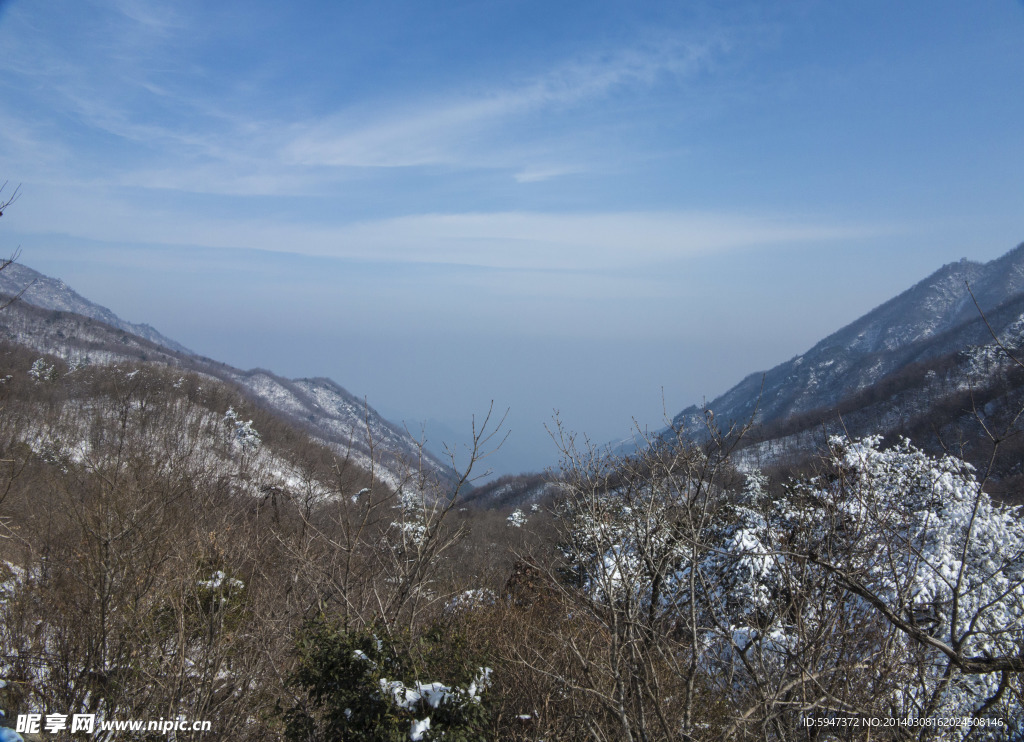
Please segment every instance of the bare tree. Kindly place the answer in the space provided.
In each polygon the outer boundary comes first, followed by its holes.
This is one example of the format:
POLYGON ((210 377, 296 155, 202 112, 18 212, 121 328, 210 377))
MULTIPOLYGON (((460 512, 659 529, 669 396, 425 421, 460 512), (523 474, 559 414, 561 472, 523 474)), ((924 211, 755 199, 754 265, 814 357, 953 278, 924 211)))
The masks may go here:
MULTIPOLYGON (((5 198, 2 192, 9 186, 6 180, 0 187, 0 217, 2 217, 7 208, 19 198, 20 185, 15 187, 10 196, 5 198)), ((15 250, 9 257, 0 259, 0 271, 5 270, 19 258, 20 250, 15 250)), ((0 304, 0 309, 5 308, 18 299, 30 286, 26 286, 16 295, 7 299, 4 303, 0 304)))
POLYGON ((396 479, 376 465, 376 443, 368 423, 366 448, 370 453, 369 480, 355 491, 346 486, 347 458, 334 464, 335 485, 320 492, 317 507, 302 510, 302 530, 286 538, 285 544, 296 562, 297 578, 306 583, 301 593, 307 596, 300 612, 307 614, 318 612, 339 616, 344 623, 359 626, 371 621, 388 631, 413 628, 421 623, 421 614, 436 606, 445 593, 433 584, 442 559, 465 534, 460 528, 449 529, 450 515, 465 487, 478 476, 480 463, 493 451, 504 420, 494 420, 492 407, 478 427, 474 419, 469 458, 454 484, 441 479, 425 460, 421 444, 419 460, 408 462, 403 474, 396 479))
POLYGON ((886 451, 877 440, 834 439, 818 475, 780 486, 751 471, 742 476, 729 465, 728 438, 712 436, 710 445, 697 448, 678 432, 625 459, 575 444, 575 438, 559 429, 563 452, 562 567, 550 573, 568 615, 589 628, 581 634, 550 620, 546 632, 559 632, 565 648, 562 660, 522 648, 517 658, 539 676, 551 679, 589 712, 589 736, 598 739, 743 739, 786 740, 817 733, 804 720, 887 719, 896 727, 880 734, 923 738, 951 736, 938 719, 973 719, 960 736, 1002 735, 1019 712, 1024 620, 1024 528, 1016 511, 993 504, 968 466, 954 457, 931 457, 905 443, 886 451))

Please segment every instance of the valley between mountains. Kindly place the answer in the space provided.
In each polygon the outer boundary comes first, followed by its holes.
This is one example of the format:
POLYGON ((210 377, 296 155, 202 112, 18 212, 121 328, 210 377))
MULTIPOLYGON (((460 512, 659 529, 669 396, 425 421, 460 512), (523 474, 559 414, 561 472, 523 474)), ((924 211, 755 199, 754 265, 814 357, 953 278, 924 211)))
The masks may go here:
POLYGON ((196 354, 148 325, 128 323, 57 280, 12 261, 0 274, 0 511, 0 701, 7 739, 49 739, 42 722, 68 737, 59 717, 86 716, 108 736, 116 719, 207 719, 209 729, 175 729, 176 739, 835 740, 842 718, 889 720, 870 739, 1015 739, 1024 733, 1024 441, 1024 248, 1023 244, 991 263, 953 262, 782 365, 749 375, 711 402, 681 410, 663 429, 599 446, 555 422, 550 470, 486 479, 486 456, 504 437, 499 409, 474 419, 471 449, 455 460, 379 415, 369 403, 328 378, 287 379, 265 369, 242 370, 196 354))

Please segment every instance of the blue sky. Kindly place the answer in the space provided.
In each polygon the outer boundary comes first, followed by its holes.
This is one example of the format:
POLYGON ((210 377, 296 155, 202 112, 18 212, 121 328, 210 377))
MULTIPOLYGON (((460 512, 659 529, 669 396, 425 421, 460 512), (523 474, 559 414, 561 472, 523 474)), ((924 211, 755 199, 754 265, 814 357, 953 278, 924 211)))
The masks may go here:
POLYGON ((465 430, 490 402, 510 409, 511 439, 491 462, 498 471, 544 468, 559 458, 543 427, 557 409, 568 426, 601 442, 626 436, 633 422, 658 428, 663 415, 723 392, 748 373, 782 362, 953 259, 990 260, 1024 240, 1024 4, 1017 2, 477 2, 188 2, 0 1, 0 179, 21 185, 22 196, 0 223, 0 246, 132 321, 145 321, 199 352, 242 367, 265 367, 289 376, 330 376, 389 415, 438 437, 465 430))

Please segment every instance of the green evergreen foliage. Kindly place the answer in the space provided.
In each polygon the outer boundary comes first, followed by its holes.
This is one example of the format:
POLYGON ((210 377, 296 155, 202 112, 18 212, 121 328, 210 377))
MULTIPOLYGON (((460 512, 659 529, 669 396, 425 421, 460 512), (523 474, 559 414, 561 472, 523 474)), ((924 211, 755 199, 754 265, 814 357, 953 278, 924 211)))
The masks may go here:
POLYGON ((484 739, 489 720, 489 709, 480 696, 487 686, 490 669, 473 667, 464 657, 454 657, 466 645, 437 626, 411 643, 392 638, 371 626, 352 630, 322 617, 307 623, 296 642, 298 666, 290 678, 290 685, 305 694, 305 699, 283 713, 286 739, 296 742, 358 741, 389 742, 444 739, 456 742, 475 742, 484 739), (437 676, 430 671, 443 668, 453 671, 455 682, 445 683, 420 680, 437 676))

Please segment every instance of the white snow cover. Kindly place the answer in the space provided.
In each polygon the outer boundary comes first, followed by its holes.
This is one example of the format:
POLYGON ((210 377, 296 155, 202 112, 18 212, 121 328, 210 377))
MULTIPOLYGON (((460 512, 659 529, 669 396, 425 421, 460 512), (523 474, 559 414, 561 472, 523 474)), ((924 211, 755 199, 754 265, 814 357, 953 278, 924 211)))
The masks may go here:
POLYGON ((240 580, 228 577, 223 571, 217 570, 212 574, 210 579, 197 581, 198 586, 211 590, 217 590, 223 587, 240 589, 244 587, 244 583, 240 580))
POLYGON ((430 717, 427 717, 421 720, 415 720, 412 725, 410 731, 410 740, 413 742, 418 742, 423 739, 424 735, 430 728, 430 717))
POLYGON ((453 597, 445 606, 445 610, 449 612, 451 611, 466 610, 484 606, 492 605, 496 602, 497 597, 493 590, 486 588, 478 588, 474 589, 469 589, 453 597))
MULTIPOLYGON (((609 492, 601 507, 579 509, 569 557, 575 561, 585 589, 595 601, 620 605, 634 600, 676 615, 693 605, 704 612, 700 660, 712 677, 727 678, 733 689, 761 683, 749 673, 789 673, 818 626, 825 632, 838 612, 886 634, 894 665, 921 668, 898 678, 888 703, 897 717, 970 716, 998 694, 1001 673, 963 673, 938 646, 927 646, 885 619, 878 606, 854 593, 839 575, 847 575, 889 611, 967 658, 1016 657, 1024 643, 1024 521, 1019 510, 995 504, 982 489, 970 465, 952 456, 931 457, 905 441, 884 451, 879 436, 859 440, 831 439, 833 478, 810 480, 771 498, 759 473, 750 474, 745 491, 736 495, 699 537, 704 541, 695 552, 689 538, 675 538, 672 526, 675 510, 688 494, 664 491, 654 482, 645 494, 625 504, 621 492, 609 492), (805 595, 796 614, 789 598, 795 589, 805 595), (651 572, 652 555, 670 566, 656 574, 651 572), (695 575, 700 596, 692 594, 690 578, 695 575)), ((1020 701, 1007 692, 985 712, 1011 719, 1024 719, 1020 701)), ((859 649, 866 662, 880 646, 876 643, 859 649)), ((856 662, 856 653, 841 661, 836 670, 856 662)), ((998 729, 999 735, 1024 731, 1014 727, 998 729)))
POLYGON ((526 524, 527 518, 521 509, 516 508, 507 518, 508 524, 513 527, 520 528, 526 524))
MULTIPOLYGON (((454 704, 460 706, 471 703, 480 703, 482 693, 490 685, 491 667, 479 668, 476 676, 467 687, 449 686, 439 682, 423 683, 418 681, 409 686, 398 680, 380 679, 379 683, 382 695, 390 700, 401 709, 412 711, 427 708, 436 709, 445 704, 454 704)), ((431 717, 427 716, 422 719, 412 721, 410 732, 410 740, 421 740, 430 727, 431 717)))

